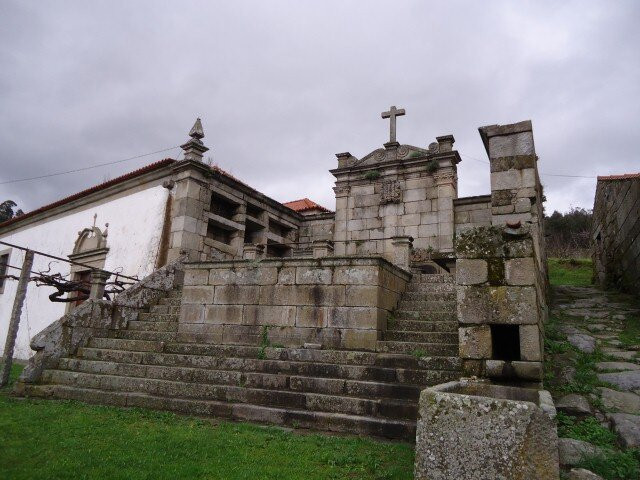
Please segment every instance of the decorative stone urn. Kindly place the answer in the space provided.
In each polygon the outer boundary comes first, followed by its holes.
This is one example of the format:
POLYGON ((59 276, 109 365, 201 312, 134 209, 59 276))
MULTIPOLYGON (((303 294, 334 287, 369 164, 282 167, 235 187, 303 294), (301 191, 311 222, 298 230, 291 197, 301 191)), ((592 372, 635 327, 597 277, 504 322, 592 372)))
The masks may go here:
POLYGON ((555 408, 549 391, 490 384, 487 380, 462 379, 458 381, 439 385, 423 390, 420 397, 416 442, 415 480, 430 480, 558 480, 559 476, 557 431, 555 421, 555 408))

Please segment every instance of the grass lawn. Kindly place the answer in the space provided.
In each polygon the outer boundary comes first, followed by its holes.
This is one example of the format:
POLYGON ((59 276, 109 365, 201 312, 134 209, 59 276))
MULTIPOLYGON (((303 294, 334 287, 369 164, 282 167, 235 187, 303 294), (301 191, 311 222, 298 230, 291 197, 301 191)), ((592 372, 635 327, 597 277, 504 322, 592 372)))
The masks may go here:
MULTIPOLYGON (((362 438, 304 434, 248 424, 211 421, 140 409, 126 409, 88 405, 77 402, 12 398, 5 388, 0 394, 0 477, 4 480, 31 479, 172 479, 412 479, 414 457, 413 446, 401 443, 390 443, 362 438)), ((13 378, 17 377, 21 367, 14 365, 13 378)))
POLYGON ((591 259, 571 259, 549 258, 548 262, 549 278, 551 285, 562 285, 585 286, 590 286, 593 273, 591 259))

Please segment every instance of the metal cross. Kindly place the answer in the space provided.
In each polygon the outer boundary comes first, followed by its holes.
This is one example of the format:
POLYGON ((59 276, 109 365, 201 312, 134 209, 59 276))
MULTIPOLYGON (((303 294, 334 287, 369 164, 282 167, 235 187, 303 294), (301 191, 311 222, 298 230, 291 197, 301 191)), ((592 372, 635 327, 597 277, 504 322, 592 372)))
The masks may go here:
POLYGON ((383 119, 390 118, 390 143, 396 143, 396 117, 405 115, 405 109, 397 109, 396 106, 391 106, 389 111, 381 113, 383 119))

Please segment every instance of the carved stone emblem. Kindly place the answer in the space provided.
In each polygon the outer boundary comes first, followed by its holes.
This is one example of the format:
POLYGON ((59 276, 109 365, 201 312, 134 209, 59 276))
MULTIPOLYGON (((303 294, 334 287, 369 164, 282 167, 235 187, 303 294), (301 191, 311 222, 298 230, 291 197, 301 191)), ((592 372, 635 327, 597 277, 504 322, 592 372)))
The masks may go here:
POLYGON ((433 142, 429 144, 428 149, 429 153, 434 154, 439 153, 439 145, 437 142, 433 142))
POLYGON ((399 180, 387 180, 382 182, 381 202, 382 204, 391 203, 398 203, 402 201, 402 192, 399 180))

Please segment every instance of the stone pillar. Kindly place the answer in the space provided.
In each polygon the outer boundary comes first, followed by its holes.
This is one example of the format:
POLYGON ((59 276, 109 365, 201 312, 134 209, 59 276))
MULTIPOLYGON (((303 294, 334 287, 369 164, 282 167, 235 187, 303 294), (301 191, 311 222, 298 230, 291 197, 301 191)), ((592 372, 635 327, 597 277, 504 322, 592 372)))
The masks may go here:
POLYGON ((341 185, 333 188, 336 199, 335 225, 334 230, 334 249, 335 254, 341 256, 346 254, 347 229, 348 217, 348 208, 350 192, 350 187, 341 185))
POLYGON ((206 211, 211 200, 211 192, 208 186, 209 167, 201 162, 192 160, 186 160, 178 163, 173 170, 175 184, 171 212, 171 233, 169 245, 168 262, 173 261, 185 253, 190 261, 205 260, 200 257, 204 250, 204 239, 207 233, 208 220, 206 216, 206 211))
POLYGON ((438 242, 438 248, 440 252, 453 252, 454 219, 453 210, 453 201, 457 196, 457 176, 455 168, 451 166, 443 169, 439 169, 434 175, 437 188, 438 242))
POLYGON ((544 291, 540 286, 541 276, 534 252, 534 241, 528 225, 516 229, 502 226, 478 227, 462 232, 456 240, 456 276, 457 310, 459 325, 459 350, 466 375, 484 376, 506 380, 542 381, 543 346, 542 333, 546 310, 544 291))
POLYGON ((99 269, 91 270, 91 285, 90 290, 89 299, 101 300, 103 298, 106 284, 107 281, 111 275, 111 273, 107 271, 99 269))
POLYGON ((409 270, 410 264, 410 254, 412 246, 413 238, 409 236, 397 236, 392 238, 392 244, 394 248, 394 263, 398 266, 406 270, 409 270))
POLYGON ((333 243, 328 240, 316 240, 312 242, 313 258, 321 258, 329 256, 333 254, 333 243))
POLYGON ((264 250, 264 245, 258 244, 245 244, 243 248, 243 259, 248 260, 255 260, 261 258, 263 254, 264 250))

